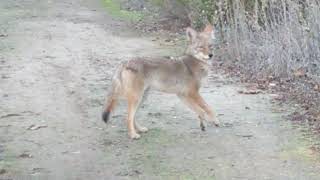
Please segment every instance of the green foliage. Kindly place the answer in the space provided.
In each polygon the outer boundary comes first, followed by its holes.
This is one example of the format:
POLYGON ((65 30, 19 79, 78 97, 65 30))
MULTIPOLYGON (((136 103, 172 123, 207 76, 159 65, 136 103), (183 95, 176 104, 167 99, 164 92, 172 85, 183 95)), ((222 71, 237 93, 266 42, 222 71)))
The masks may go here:
POLYGON ((105 6, 108 12, 109 12, 111 16, 122 19, 133 21, 138 21, 142 19, 143 18, 143 14, 142 12, 134 11, 129 11, 121 9, 120 2, 116 0, 103 0, 105 6))

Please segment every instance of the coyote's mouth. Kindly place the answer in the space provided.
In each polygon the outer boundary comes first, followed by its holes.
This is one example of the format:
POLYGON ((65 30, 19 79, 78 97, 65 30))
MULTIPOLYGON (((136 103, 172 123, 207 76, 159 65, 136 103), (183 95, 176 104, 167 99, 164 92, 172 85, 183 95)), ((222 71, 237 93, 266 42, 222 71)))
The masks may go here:
POLYGON ((209 60, 210 58, 210 56, 208 55, 206 55, 201 52, 199 54, 198 52, 195 56, 197 59, 202 60, 209 60))

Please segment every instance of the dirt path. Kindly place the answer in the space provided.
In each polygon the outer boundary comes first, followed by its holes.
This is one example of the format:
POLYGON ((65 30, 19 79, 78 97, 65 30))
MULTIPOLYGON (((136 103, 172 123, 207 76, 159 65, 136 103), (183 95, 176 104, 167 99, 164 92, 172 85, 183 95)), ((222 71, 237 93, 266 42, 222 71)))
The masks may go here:
POLYGON ((124 121, 126 105, 122 102, 113 115, 111 122, 106 126, 100 119, 104 99, 114 69, 121 60, 136 56, 153 56, 174 53, 171 47, 161 47, 157 41, 152 41, 153 37, 140 37, 131 33, 124 23, 113 20, 106 14, 99 0, 86 1, 82 0, 62 1, 15 0, 15 1, 0 1, 0 144, 0 179, 129 179, 212 179, 225 180, 238 179, 303 180, 320 179, 319 157, 308 147, 308 139, 281 117, 290 110, 270 105, 270 96, 265 94, 253 95, 242 95, 236 92, 242 87, 216 74, 211 74, 209 84, 201 90, 207 101, 216 109, 224 126, 220 128, 208 127, 206 132, 201 132, 195 115, 190 111, 172 95, 165 95, 158 92, 152 92, 138 113, 137 119, 151 129, 137 141, 133 141, 128 138, 124 121))

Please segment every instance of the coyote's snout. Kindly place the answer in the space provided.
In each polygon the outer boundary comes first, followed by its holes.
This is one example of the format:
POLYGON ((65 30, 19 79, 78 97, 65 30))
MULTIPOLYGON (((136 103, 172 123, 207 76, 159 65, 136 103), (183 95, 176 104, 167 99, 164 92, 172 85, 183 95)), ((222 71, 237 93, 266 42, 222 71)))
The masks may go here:
POLYGON ((126 99, 128 103, 128 112, 127 123, 129 135, 132 139, 137 139, 141 136, 136 132, 147 132, 147 128, 139 125, 134 118, 144 93, 147 88, 155 89, 164 92, 175 94, 199 116, 201 130, 205 131, 204 120, 206 115, 208 116, 208 120, 218 126, 219 122, 214 113, 199 94, 199 89, 201 85, 201 80, 207 76, 209 68, 208 60, 212 57, 212 33, 213 29, 211 25, 207 25, 205 29, 201 32, 198 32, 191 28, 187 28, 186 32, 188 41, 188 46, 185 55, 174 60, 171 60, 167 58, 136 58, 122 63, 114 76, 111 90, 109 93, 105 109, 103 113, 103 120, 107 122, 111 111, 113 110, 119 98, 122 97, 126 99))

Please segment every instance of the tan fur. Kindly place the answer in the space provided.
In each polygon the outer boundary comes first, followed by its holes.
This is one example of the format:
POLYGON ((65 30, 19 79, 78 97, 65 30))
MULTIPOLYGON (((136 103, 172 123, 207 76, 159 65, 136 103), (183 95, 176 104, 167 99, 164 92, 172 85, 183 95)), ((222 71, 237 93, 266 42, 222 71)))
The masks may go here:
POLYGON ((109 113, 111 112, 115 105, 118 98, 123 97, 128 101, 128 112, 127 123, 129 135, 132 139, 137 139, 141 136, 136 132, 146 132, 148 129, 139 125, 134 119, 138 107, 146 89, 153 89, 168 93, 175 93, 189 108, 199 115, 201 130, 205 129, 203 122, 206 114, 211 122, 212 122, 218 126, 219 122, 216 118, 214 113, 204 100, 199 93, 199 89, 201 85, 201 80, 207 76, 209 67, 208 60, 212 57, 211 50, 211 44, 212 26, 208 25, 204 30, 205 31, 199 33, 188 27, 186 31, 189 42, 185 55, 174 60, 166 58, 136 58, 122 63, 113 79, 112 89, 109 95, 104 115, 104 120, 107 121, 109 113))

